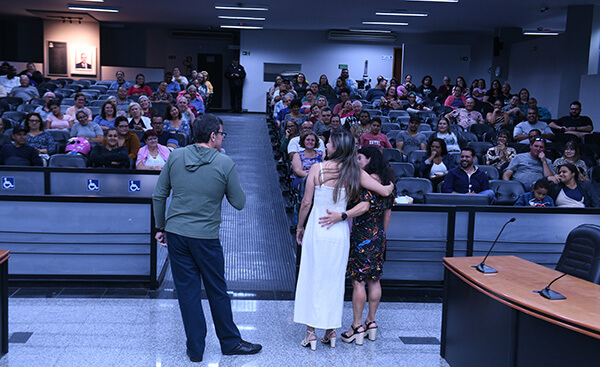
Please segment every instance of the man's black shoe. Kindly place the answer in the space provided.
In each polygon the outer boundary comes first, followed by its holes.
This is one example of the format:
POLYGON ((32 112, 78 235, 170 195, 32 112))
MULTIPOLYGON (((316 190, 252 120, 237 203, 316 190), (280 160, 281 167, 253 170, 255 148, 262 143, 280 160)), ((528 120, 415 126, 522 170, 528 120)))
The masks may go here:
POLYGON ((191 362, 202 362, 203 358, 201 357, 192 357, 190 354, 189 350, 187 350, 186 353, 189 358, 191 362))
POLYGON ((257 354, 262 348, 263 347, 259 344, 255 344, 242 340, 234 349, 228 352, 223 352, 224 355, 242 355, 257 354))

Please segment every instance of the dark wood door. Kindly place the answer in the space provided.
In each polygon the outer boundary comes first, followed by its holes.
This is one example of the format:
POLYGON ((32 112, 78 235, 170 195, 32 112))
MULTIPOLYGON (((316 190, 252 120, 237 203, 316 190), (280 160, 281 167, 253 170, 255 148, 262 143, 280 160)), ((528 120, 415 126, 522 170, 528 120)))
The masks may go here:
POLYGON ((211 108, 222 109, 224 87, 223 86, 224 75, 223 77, 223 54, 198 54, 198 70, 199 72, 204 70, 208 72, 210 81, 213 86, 214 93, 211 104, 211 108))

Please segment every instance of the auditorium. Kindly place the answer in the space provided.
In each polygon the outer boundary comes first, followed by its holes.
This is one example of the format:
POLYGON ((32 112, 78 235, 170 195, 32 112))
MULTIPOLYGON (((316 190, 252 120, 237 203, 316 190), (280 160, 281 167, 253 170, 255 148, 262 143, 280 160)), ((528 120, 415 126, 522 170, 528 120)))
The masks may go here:
POLYGON ((590 0, 507 1, 445 0, 385 0, 374 2, 263 1, 237 2, 77 0, 63 1, 24 0, 3 4, 0 17, 0 366, 274 366, 278 365, 491 366, 597 365, 600 354, 600 135, 594 124, 600 121, 600 5, 590 0))

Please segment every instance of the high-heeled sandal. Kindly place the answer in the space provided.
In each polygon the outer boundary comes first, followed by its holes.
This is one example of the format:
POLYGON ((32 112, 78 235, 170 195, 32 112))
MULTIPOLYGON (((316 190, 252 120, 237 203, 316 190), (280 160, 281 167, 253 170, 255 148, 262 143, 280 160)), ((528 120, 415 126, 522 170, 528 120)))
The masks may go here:
POLYGON ((325 335, 321 338, 321 342, 324 344, 330 344, 331 348, 335 348, 335 344, 337 339, 337 334, 335 329, 331 329, 331 331, 325 333, 325 335))
POLYGON ((366 329, 366 333, 370 341, 375 341, 376 339, 376 335, 378 326, 377 326, 375 321, 374 320, 370 322, 365 322, 366 329), (372 328, 371 325, 374 325, 372 328))
POLYGON ((311 351, 316 351, 317 337, 314 330, 313 331, 307 330, 306 336, 301 342, 301 346, 306 347, 310 346, 311 351))
POLYGON ((353 331, 353 335, 348 335, 345 333, 341 333, 342 341, 343 341, 347 343, 352 343, 353 341, 358 345, 363 345, 365 333, 365 331, 359 332, 358 330, 364 325, 358 325, 356 328, 353 324, 351 327, 353 331))

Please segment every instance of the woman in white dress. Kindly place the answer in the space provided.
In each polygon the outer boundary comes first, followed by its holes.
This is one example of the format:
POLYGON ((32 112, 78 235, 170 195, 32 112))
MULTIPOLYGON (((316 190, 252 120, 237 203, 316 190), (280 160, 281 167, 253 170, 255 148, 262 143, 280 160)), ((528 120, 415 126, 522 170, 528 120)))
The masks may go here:
POLYGON ((310 170, 306 182, 305 192, 299 214, 297 233, 298 244, 302 246, 301 260, 296 292, 294 315, 294 322, 307 325, 306 335, 300 344, 315 351, 317 338, 314 328, 327 329, 321 341, 334 347, 337 336, 335 329, 341 327, 345 278, 345 274, 349 252, 349 230, 346 211, 347 203, 360 195, 360 186, 388 197, 394 188, 393 184, 382 186, 359 167, 355 149, 354 137, 347 131, 332 132, 327 148, 328 160, 323 163, 313 165, 310 170), (320 227, 319 218, 326 216, 332 212, 339 212, 342 220, 328 227, 320 227), (306 231, 303 226, 308 216, 306 231), (310 205, 314 205, 309 216, 310 205))

